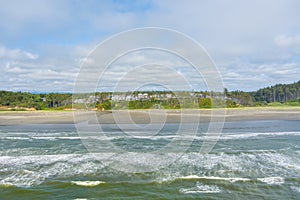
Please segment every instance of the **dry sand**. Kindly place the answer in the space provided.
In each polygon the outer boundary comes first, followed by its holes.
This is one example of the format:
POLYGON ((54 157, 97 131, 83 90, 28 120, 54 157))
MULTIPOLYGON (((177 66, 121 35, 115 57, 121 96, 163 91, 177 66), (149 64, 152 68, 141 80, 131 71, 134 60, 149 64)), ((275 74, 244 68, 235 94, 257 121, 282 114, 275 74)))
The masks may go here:
POLYGON ((290 108, 254 108, 232 109, 227 109, 221 110, 217 109, 213 110, 208 109, 194 110, 141 110, 119 111, 104 111, 100 112, 88 111, 77 111, 75 112, 69 111, 6 111, 0 112, 0 125, 34 124, 66 124, 87 121, 90 123, 97 123, 99 122, 104 124, 119 123, 139 123, 143 124, 152 123, 160 123, 164 122, 169 123, 176 123, 181 122, 185 123, 194 122, 209 122, 210 120, 219 121, 261 120, 300 120, 300 107, 290 108))

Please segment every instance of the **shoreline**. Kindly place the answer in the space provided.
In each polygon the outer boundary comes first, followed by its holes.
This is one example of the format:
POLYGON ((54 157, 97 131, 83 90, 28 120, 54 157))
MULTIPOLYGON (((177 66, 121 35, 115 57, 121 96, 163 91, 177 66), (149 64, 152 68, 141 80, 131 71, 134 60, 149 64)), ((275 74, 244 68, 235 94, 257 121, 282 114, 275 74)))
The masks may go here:
POLYGON ((216 121, 242 121, 265 120, 300 120, 300 107, 253 107, 255 108, 248 107, 244 108, 211 109, 172 110, 119 110, 95 112, 96 111, 0 111, 0 125, 10 125, 33 124, 74 124, 74 116, 77 123, 87 121, 90 123, 113 124, 118 123, 135 123, 139 124, 158 123, 164 122, 169 123, 188 123, 216 121))

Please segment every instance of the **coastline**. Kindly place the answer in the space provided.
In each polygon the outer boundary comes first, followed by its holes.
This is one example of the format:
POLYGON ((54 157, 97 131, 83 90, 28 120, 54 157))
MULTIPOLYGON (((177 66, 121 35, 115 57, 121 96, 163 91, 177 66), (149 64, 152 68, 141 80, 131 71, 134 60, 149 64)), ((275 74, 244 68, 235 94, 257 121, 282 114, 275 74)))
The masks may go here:
POLYGON ((125 123, 129 123, 133 122, 138 124, 159 123, 164 121, 167 123, 177 123, 181 122, 185 123, 204 122, 208 122, 213 119, 215 121, 236 121, 259 120, 300 120, 300 107, 247 107, 243 108, 214 109, 184 110, 182 111, 178 110, 121 110, 95 112, 93 111, 0 111, 0 125, 36 124, 74 124, 74 115, 77 122, 89 121, 89 123, 100 123, 104 124, 125 123), (94 117, 96 112, 97 119, 91 120, 92 113, 94 117))

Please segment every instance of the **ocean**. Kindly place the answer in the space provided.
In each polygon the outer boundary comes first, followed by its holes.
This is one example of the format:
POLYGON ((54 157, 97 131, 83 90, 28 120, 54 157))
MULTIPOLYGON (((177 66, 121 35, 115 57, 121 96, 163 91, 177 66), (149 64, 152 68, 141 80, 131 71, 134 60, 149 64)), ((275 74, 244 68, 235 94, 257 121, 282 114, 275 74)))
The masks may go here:
MULTIPOLYGON (((89 152, 77 131, 75 126, 71 124, 41 124, 6 126, 0 126, 0 199, 157 199, 296 199, 300 199, 300 121, 269 120, 247 121, 226 122, 221 135, 211 152, 207 154, 200 154, 199 150, 204 140, 208 124, 201 123, 197 132, 188 148, 172 162, 157 170, 128 172, 117 169, 104 162, 100 154, 89 152)), ((156 151, 172 142, 177 135, 178 124, 166 124, 159 134, 148 137, 141 137, 143 133, 138 137, 125 135, 116 125, 106 124, 104 130, 108 141, 127 152, 141 152, 156 151)), ((136 158, 142 162, 151 162, 151 160, 144 159, 142 154, 136 153, 136 158)), ((94 137, 94 142, 101 141, 103 137, 94 137)))

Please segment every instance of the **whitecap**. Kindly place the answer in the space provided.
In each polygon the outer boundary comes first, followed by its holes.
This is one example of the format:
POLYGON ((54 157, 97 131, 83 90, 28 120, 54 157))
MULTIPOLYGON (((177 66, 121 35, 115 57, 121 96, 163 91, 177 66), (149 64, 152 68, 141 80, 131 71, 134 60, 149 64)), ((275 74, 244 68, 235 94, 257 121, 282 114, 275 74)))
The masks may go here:
POLYGON ((106 183, 102 181, 71 181, 71 183, 79 186, 92 187, 102 184, 106 183))
POLYGON ((0 139, 9 140, 30 140, 30 138, 26 137, 18 137, 9 136, 5 137, 1 137, 0 139))
POLYGON ((284 178, 282 177, 267 177, 263 178, 258 178, 256 179, 262 182, 266 183, 270 185, 280 185, 284 183, 284 178))
POLYGON ((182 179, 199 179, 214 180, 228 181, 233 183, 234 182, 240 181, 245 182, 245 181, 249 181, 251 180, 247 178, 233 177, 227 178, 223 177, 207 176, 202 176, 192 175, 188 175, 190 176, 184 176, 179 178, 182 179))
POLYGON ((31 139, 44 140, 55 140, 59 139, 68 140, 66 139, 71 140, 77 140, 81 139, 81 137, 73 136, 66 136, 58 137, 44 136, 46 137, 42 136, 35 136, 30 138, 33 138, 31 139))
POLYGON ((24 156, 19 156, 15 157, 9 156, 1 156, 0 161, 1 165, 0 172, 8 175, 2 179, 0 183, 5 184, 10 184, 17 187, 29 187, 33 185, 37 185, 42 184, 46 180, 51 177, 58 177, 62 176, 67 177, 77 175, 83 176, 87 174, 93 174, 104 167, 102 164, 98 163, 98 161, 93 154, 60 154, 58 155, 46 155, 24 156))
POLYGON ((183 188, 179 189, 179 192, 185 194, 191 194, 208 193, 219 193, 223 191, 217 186, 213 185, 205 185, 201 183, 197 182, 196 185, 196 187, 188 188, 183 188))
POLYGON ((263 137, 268 137, 273 136, 271 137, 280 136, 300 136, 300 132, 261 132, 259 133, 248 133, 230 134, 223 134, 219 139, 227 140, 244 139, 252 138, 263 137))

